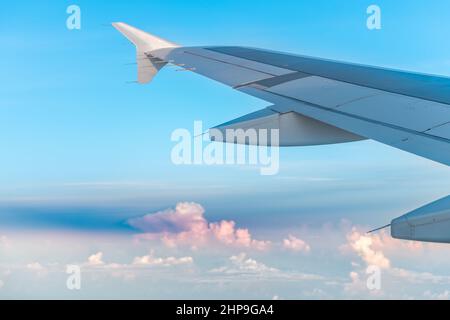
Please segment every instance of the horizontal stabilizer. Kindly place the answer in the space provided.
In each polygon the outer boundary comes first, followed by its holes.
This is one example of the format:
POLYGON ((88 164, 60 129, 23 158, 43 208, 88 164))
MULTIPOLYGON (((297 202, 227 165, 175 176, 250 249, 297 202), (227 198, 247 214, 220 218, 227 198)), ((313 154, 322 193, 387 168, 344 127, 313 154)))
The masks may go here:
POLYGON ((212 141, 240 144, 254 145, 285 146, 304 146, 321 145, 351 142, 366 139, 335 127, 302 115, 293 111, 281 112, 276 110, 281 110, 276 105, 268 108, 255 112, 218 126, 210 130, 210 137, 212 141), (278 130, 277 142, 273 140, 272 130, 278 130), (269 139, 262 141, 259 138, 261 134, 269 139))
POLYGON ((138 70, 138 82, 142 84, 150 82, 159 71, 162 68, 168 63, 151 55, 153 51, 165 48, 174 48, 179 46, 176 44, 165 40, 123 23, 119 22, 111 24, 131 42, 136 46, 136 55, 138 70))

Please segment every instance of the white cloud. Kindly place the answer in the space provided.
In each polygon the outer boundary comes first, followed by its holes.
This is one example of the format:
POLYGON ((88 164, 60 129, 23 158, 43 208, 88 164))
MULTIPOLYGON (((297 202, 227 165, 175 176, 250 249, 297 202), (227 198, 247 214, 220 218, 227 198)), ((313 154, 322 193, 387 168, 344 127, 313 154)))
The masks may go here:
POLYGON ((361 278, 358 272, 353 271, 349 273, 350 282, 345 284, 344 287, 345 292, 351 295, 357 294, 366 293, 368 292, 367 287, 365 281, 361 279, 361 278))
POLYGON ((237 228, 235 221, 223 221, 215 223, 209 223, 204 216, 205 210, 201 205, 194 203, 179 203, 174 210, 170 209, 129 220, 128 223, 135 228, 144 232, 144 234, 139 235, 137 239, 158 240, 162 240, 167 247, 189 246, 196 248, 213 244, 218 244, 235 247, 253 249, 262 251, 268 249, 271 245, 270 241, 254 240, 248 229, 237 228))
POLYGON ((450 276, 442 276, 427 272, 418 272, 410 270, 399 268, 391 268, 390 273, 394 276, 400 278, 411 283, 418 284, 450 284, 450 276))
POLYGON ((30 270, 37 271, 41 271, 45 269, 41 264, 37 262, 32 262, 34 263, 30 263, 26 265, 26 268, 30 270))
POLYGON ((98 252, 98 253, 92 255, 88 257, 88 266, 100 266, 104 265, 103 258, 103 254, 102 252, 98 252))
POLYGON ((0 236, 0 249, 2 248, 7 249, 11 247, 11 241, 7 238, 9 237, 2 235, 4 236, 0 236))
POLYGON ((249 258, 248 259, 246 253, 241 253, 241 254, 234 256, 231 257, 230 260, 233 264, 235 266, 240 270, 238 271, 251 272, 261 273, 266 272, 277 272, 278 270, 274 268, 268 267, 264 264, 256 261, 256 260, 249 258))
POLYGON ((27 263, 26 268, 29 270, 36 273, 39 276, 43 276, 47 275, 48 271, 48 269, 38 262, 33 262, 28 264, 27 263))
POLYGON ((372 236, 363 235, 354 228, 347 238, 350 248, 359 255, 367 265, 371 265, 386 269, 390 267, 391 264, 389 259, 385 257, 383 251, 379 250, 375 250, 373 247, 374 241, 372 236))
POLYGON ((313 288, 312 290, 308 290, 303 292, 304 295, 309 298, 318 299, 323 299, 321 300, 328 298, 329 296, 325 291, 319 288, 313 288))
POLYGON ((179 258, 173 257, 165 257, 167 258, 156 257, 152 251, 149 255, 139 257, 135 257, 131 264, 109 263, 105 263, 103 260, 103 252, 98 252, 98 253, 91 255, 85 265, 87 267, 94 267, 112 271, 125 270, 132 270, 137 268, 135 267, 150 266, 160 266, 167 267, 180 265, 193 264, 195 260, 191 257, 183 257, 179 258))
POLYGON ((168 267, 181 265, 192 264, 194 263, 194 259, 191 257, 180 257, 182 258, 169 257, 165 258, 155 257, 153 253, 150 253, 152 254, 140 257, 136 257, 133 262, 132 264, 135 266, 159 266, 168 267))
MULTIPOLYGON (((393 267, 391 261, 386 256, 386 251, 393 255, 403 254, 406 252, 417 254, 418 251, 422 251, 426 248, 431 249, 435 247, 432 245, 425 245, 419 242, 401 241, 393 239, 384 232, 378 234, 368 235, 364 235, 353 228, 351 232, 347 234, 347 245, 343 247, 344 250, 349 249, 358 254, 367 266, 377 266, 385 270, 392 276, 398 277, 413 283, 450 283, 450 276, 441 276, 426 272, 420 272, 401 268, 393 267)), ((352 266, 356 268, 361 268, 359 264, 353 261, 352 266)))
POLYGON ((108 275, 114 278, 118 278, 122 279, 126 281, 135 280, 136 276, 135 270, 132 269, 130 265, 117 263, 114 262, 110 263, 106 263, 103 259, 104 255, 102 251, 97 253, 92 255, 88 257, 87 262, 82 264, 84 272, 89 272, 96 271, 98 276, 100 270, 103 275, 108 275))
POLYGON ((234 274, 244 274, 248 273, 253 274, 274 273, 279 271, 277 269, 266 266, 266 265, 255 260, 247 257, 246 253, 240 253, 242 254, 231 256, 229 259, 230 265, 214 269, 209 272, 213 273, 234 274))
POLYGON ((283 246, 285 249, 290 250, 296 252, 305 252, 307 253, 311 251, 310 245, 303 240, 289 234, 288 238, 284 239, 283 242, 283 246))
POLYGON ((324 280, 323 276, 298 272, 287 272, 268 266, 265 264, 248 257, 246 253, 243 253, 229 257, 229 265, 224 266, 210 270, 210 274, 220 275, 228 277, 227 280, 234 280, 241 279, 240 276, 245 277, 247 280, 253 277, 260 279, 273 279, 291 281, 301 281, 324 280))
POLYGON ((429 290, 428 290, 424 292, 424 296, 426 299, 435 300, 450 300, 450 291, 448 290, 446 290, 440 293, 434 293, 429 290))
MULTIPOLYGON (((450 276, 443 276, 434 274, 430 272, 420 272, 393 266, 391 260, 387 258, 385 252, 389 252, 390 255, 398 257, 409 252, 415 255, 420 251, 423 255, 425 249, 431 249, 436 248, 432 245, 428 245, 406 241, 401 241, 393 239, 384 232, 371 235, 364 235, 354 228, 347 235, 348 244, 342 247, 343 251, 349 249, 358 255, 367 266, 376 266, 382 269, 382 282, 383 286, 382 290, 376 291, 369 291, 366 284, 367 276, 364 269, 366 268, 352 261, 352 265, 355 270, 350 273, 350 282, 345 284, 345 292, 352 294, 368 294, 369 296, 399 297, 392 293, 395 289, 387 289, 387 286, 394 283, 401 283, 405 286, 410 283, 415 286, 424 285, 450 285, 450 276)), ((449 292, 445 291, 441 293, 431 293, 429 290, 424 292, 424 297, 431 299, 445 299, 449 298, 449 292)))

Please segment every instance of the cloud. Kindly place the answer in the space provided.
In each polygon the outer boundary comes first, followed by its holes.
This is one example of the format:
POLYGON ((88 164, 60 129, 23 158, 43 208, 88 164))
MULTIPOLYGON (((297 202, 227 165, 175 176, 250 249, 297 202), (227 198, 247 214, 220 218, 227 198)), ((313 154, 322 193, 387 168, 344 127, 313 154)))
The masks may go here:
POLYGON ((0 281, 0 288, 1 290, 4 286, 4 283, 1 279, 0 281))
POLYGON ((203 217, 205 210, 201 205, 194 203, 178 203, 175 210, 169 209, 159 212, 153 214, 149 214, 142 217, 128 220, 129 224, 137 229, 150 233, 179 233, 192 230, 203 231, 207 226, 207 222, 203 217))
POLYGON ((102 252, 98 252, 98 253, 92 255, 88 257, 88 262, 86 263, 90 266, 100 266, 105 264, 102 259, 103 259, 103 254, 102 252))
POLYGON ((4 236, 0 236, 0 248, 2 248, 7 249, 11 247, 11 241, 7 238, 9 237, 4 236))
POLYGON ((307 253, 311 251, 310 245, 303 240, 289 234, 288 238, 284 239, 283 242, 283 248, 296 252, 305 252, 307 253))
POLYGON ((140 276, 145 276, 150 269, 149 267, 153 267, 152 271, 158 270, 157 267, 164 268, 192 265, 194 264, 194 259, 188 256, 179 258, 170 256, 171 257, 158 257, 152 252, 148 255, 133 258, 132 263, 105 262, 103 258, 103 252, 99 252, 88 257, 87 261, 79 265, 83 267, 83 272, 89 273, 90 272, 95 272, 97 277, 100 274, 104 276, 109 276, 122 279, 125 281, 133 281, 140 276))
POLYGON ((108 275, 114 278, 120 278, 126 281, 133 280, 136 278, 136 274, 133 269, 131 271, 129 265, 112 262, 113 263, 107 263, 103 260, 103 256, 104 256, 103 252, 98 252, 88 257, 87 262, 81 264, 84 272, 96 271, 98 276, 99 270, 104 275, 108 275))
MULTIPOLYGON (((416 254, 419 251, 437 248, 431 244, 425 244, 418 242, 396 240, 391 237, 385 232, 381 232, 377 234, 369 235, 364 235, 354 228, 347 235, 348 244, 341 248, 343 251, 350 250, 358 254, 367 266, 377 266, 388 271, 391 275, 407 279, 411 282, 422 282, 445 283, 450 282, 450 277, 446 276, 439 276, 426 272, 420 272, 394 267, 391 262, 386 256, 386 252, 398 256, 407 252, 416 254)), ((352 266, 356 268, 361 267, 359 264, 353 261, 352 266)))
POLYGON ((323 277, 318 275, 296 272, 282 271, 276 268, 270 267, 265 264, 248 257, 246 253, 241 253, 241 254, 232 256, 229 258, 228 265, 210 270, 210 274, 227 277, 226 280, 231 281, 242 279, 241 277, 247 280, 254 278, 260 279, 273 279, 289 281, 310 281, 317 280, 324 281, 323 277))
POLYGON ((223 221, 215 223, 209 223, 204 216, 205 210, 200 204, 192 203, 178 203, 175 209, 170 209, 136 218, 128 220, 129 225, 144 232, 136 238, 138 239, 157 240, 161 240, 167 247, 188 246, 195 248, 208 245, 212 243, 235 247, 253 249, 262 251, 267 249, 271 246, 271 241, 254 240, 248 229, 237 228, 235 221, 223 221))
POLYGON ((424 292, 424 296, 426 299, 435 300, 450 300, 450 291, 446 290, 440 293, 434 293, 429 290, 428 290, 424 292))
POLYGON ((39 277, 47 275, 48 271, 47 268, 42 265, 38 262, 33 262, 26 265, 26 269, 36 273, 39 277))
MULTIPOLYGON (((388 284, 399 283, 399 280, 404 286, 408 283, 416 287, 420 285, 450 285, 450 276, 437 275, 430 272, 422 272, 410 270, 393 266, 391 260, 386 257, 386 252, 398 258, 408 252, 416 255, 420 250, 423 254, 425 249, 435 249, 435 246, 407 241, 401 241, 393 239, 384 232, 371 235, 364 235, 354 228, 347 235, 347 244, 341 248, 345 251, 350 250, 358 255, 367 266, 362 266, 357 263, 352 262, 352 266, 355 270, 350 273, 350 281, 344 285, 345 292, 354 295, 360 295, 365 293, 372 297, 390 297, 394 298, 398 296, 392 294, 392 289, 388 290, 384 287, 388 284), (383 280, 383 286, 382 290, 369 291, 366 286, 367 274, 364 267, 377 266, 383 271, 381 275, 383 280)), ((449 299, 449 292, 434 293, 425 290, 424 297, 431 299, 449 299)))
POLYGON ((270 245, 270 241, 266 241, 254 240, 251 235, 248 229, 237 229, 235 221, 222 221, 218 223, 211 223, 209 226, 212 233, 217 240, 222 243, 227 245, 234 246, 242 247, 251 248, 262 251, 268 249, 270 245))
POLYGON ((34 263, 30 263, 26 265, 26 268, 30 270, 36 271, 40 271, 45 269, 41 264, 37 262, 32 262, 34 263))
POLYGON ((436 275, 432 273, 428 272, 418 272, 410 270, 399 268, 391 268, 390 273, 394 276, 415 284, 446 284, 446 285, 450 284, 450 276, 446 276, 436 275))
POLYGON ((310 290, 303 291, 303 293, 306 297, 314 299, 318 299, 322 300, 326 299, 330 299, 328 294, 323 290, 319 288, 312 288, 314 289, 310 290))
POLYGON ((190 264, 194 264, 194 259, 191 257, 183 257, 179 258, 173 257, 162 258, 160 257, 156 257, 152 251, 149 255, 139 257, 135 257, 131 264, 111 263, 105 263, 103 260, 103 252, 99 252, 88 257, 88 261, 83 265, 86 267, 93 267, 111 270, 127 269, 129 270, 144 266, 160 266, 167 267, 190 264))
POLYGON ((345 284, 344 286, 344 290, 348 293, 353 294, 365 291, 367 291, 367 288, 365 284, 360 278, 360 276, 357 272, 353 271, 349 273, 350 282, 345 284))
POLYGON ((169 267, 182 265, 193 264, 195 260, 191 257, 187 257, 177 258, 173 257, 163 258, 155 257, 153 253, 149 254, 151 255, 148 255, 140 257, 136 257, 133 262, 132 265, 137 266, 158 266, 169 267))
POLYGON ((93 269, 100 269, 114 271, 122 269, 127 269, 129 265, 125 264, 122 264, 114 262, 110 263, 106 263, 103 259, 104 255, 103 252, 98 252, 96 253, 91 255, 87 258, 87 262, 81 264, 84 268, 93 269))
POLYGON ((354 228, 347 236, 348 243, 352 250, 358 254, 368 266, 377 266, 386 269, 390 268, 391 263, 389 259, 385 257, 383 251, 374 249, 374 240, 373 236, 363 235, 354 228))
POLYGON ((231 275, 234 274, 266 274, 275 273, 279 271, 277 269, 266 266, 266 265, 255 260, 247 257, 247 254, 241 253, 242 254, 231 256, 229 259, 230 265, 210 270, 211 273, 219 273, 231 275))
POLYGON ((230 257, 230 260, 233 264, 235 266, 241 271, 248 272, 254 272, 258 273, 269 272, 277 272, 278 270, 274 268, 268 267, 264 264, 256 261, 256 260, 249 258, 246 257, 248 256, 244 253, 238 254, 240 255, 230 257))

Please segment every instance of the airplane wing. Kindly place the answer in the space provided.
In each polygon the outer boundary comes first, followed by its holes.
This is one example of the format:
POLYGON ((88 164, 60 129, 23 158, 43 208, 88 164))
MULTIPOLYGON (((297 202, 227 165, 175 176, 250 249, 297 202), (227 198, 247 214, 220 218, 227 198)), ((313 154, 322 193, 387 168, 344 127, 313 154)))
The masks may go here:
POLYGON ((380 68, 259 49, 242 47, 183 47, 149 34, 123 23, 113 23, 115 27, 137 46, 139 83, 148 83, 165 64, 173 64, 222 83, 242 92, 267 101, 273 104, 266 109, 221 125, 216 129, 262 127, 279 128, 281 137, 280 146, 302 146, 348 142, 364 139, 371 139, 447 165, 450 165, 450 78, 380 68))
MULTIPOLYGON (((303 146, 350 142, 365 139, 371 139, 447 165, 450 165, 450 78, 353 64, 259 49, 242 47, 183 47, 149 34, 123 23, 116 23, 112 25, 135 44, 137 51, 138 83, 149 83, 159 70, 167 64, 174 64, 185 70, 194 72, 271 103, 267 108, 228 122, 215 128, 221 132, 231 129, 278 129, 279 137, 276 146, 303 146)), ((419 241, 450 243, 450 197, 446 197, 391 221, 391 234, 394 238, 419 241)), ((219 141, 250 144, 247 140, 230 140, 225 134, 219 141)), ((273 144, 266 140, 264 145, 273 144)))

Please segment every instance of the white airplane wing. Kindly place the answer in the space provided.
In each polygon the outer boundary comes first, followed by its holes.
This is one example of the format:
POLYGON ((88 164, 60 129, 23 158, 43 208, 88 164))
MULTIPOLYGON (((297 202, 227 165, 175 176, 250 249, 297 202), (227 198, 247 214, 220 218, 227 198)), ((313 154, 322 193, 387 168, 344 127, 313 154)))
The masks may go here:
POLYGON ((348 142, 364 139, 371 139, 450 166, 450 78, 360 65, 245 47, 182 47, 146 33, 123 23, 113 23, 115 27, 136 45, 138 54, 139 83, 149 82, 162 66, 169 63, 218 81, 235 89, 272 103, 268 108, 221 125, 216 128, 222 130, 229 128, 278 128, 280 132, 280 146, 302 146, 348 142))
POLYGON ((267 118, 277 119, 284 116, 288 125, 280 128, 281 146, 295 146, 346 142, 367 138, 449 165, 450 161, 450 78, 338 62, 266 50, 240 47, 182 47, 121 23, 112 24, 138 47, 139 83, 148 82, 165 64, 170 63, 220 82, 240 91, 273 103, 267 110, 238 119, 217 128, 245 127, 257 124, 259 119, 264 123, 269 123, 267 118), (296 124, 308 128, 295 128, 296 124))

